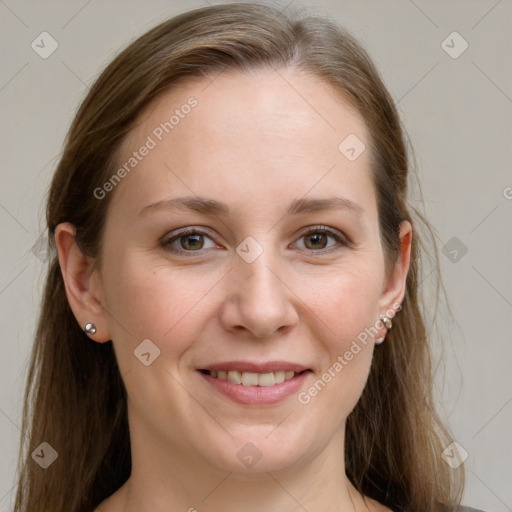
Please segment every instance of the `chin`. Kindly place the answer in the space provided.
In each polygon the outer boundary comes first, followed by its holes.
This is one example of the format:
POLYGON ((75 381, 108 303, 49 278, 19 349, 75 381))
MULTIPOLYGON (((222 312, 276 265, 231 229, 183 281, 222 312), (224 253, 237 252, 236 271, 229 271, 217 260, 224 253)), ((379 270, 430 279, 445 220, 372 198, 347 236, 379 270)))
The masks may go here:
MULTIPOLYGON (((312 447, 312 440, 308 440, 294 436, 291 432, 284 430, 279 435, 272 431, 272 427, 266 426, 258 429, 252 428, 244 434, 240 433, 229 439, 229 442, 222 446, 216 445, 216 453, 212 454, 210 444, 209 455, 205 457, 209 459, 211 464, 224 472, 231 472, 235 479, 250 481, 261 479, 261 475, 270 472, 278 472, 290 469, 306 456, 305 447, 312 447)), ((301 431, 293 429, 295 435, 301 431)))

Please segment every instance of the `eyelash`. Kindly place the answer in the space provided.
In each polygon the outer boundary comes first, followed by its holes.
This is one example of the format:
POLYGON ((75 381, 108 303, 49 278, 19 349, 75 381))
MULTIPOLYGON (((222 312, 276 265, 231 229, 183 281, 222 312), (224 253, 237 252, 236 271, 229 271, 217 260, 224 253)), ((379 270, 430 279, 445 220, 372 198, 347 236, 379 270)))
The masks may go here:
MULTIPOLYGON (((162 247, 171 252, 180 255, 184 255, 192 258, 194 253, 202 254, 202 250, 193 251, 173 248, 171 244, 175 241, 192 234, 208 236, 208 238, 213 239, 207 232, 193 228, 188 228, 161 242, 162 247)), ((330 236, 335 239, 339 246, 344 247, 350 247, 352 244, 346 237, 331 229, 324 226, 315 226, 302 233, 299 239, 315 233, 322 233, 330 236)), ((327 249, 313 250, 307 250, 313 254, 326 254, 340 249, 333 246, 327 249)))

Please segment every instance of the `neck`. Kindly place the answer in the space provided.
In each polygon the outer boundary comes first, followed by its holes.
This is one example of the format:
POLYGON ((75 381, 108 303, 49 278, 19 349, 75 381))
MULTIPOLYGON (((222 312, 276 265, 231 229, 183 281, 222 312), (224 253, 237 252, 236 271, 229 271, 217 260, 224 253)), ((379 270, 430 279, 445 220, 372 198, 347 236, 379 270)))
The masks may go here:
POLYGON ((242 507, 245 512, 259 512, 263 510, 270 512, 317 510, 335 510, 341 512, 354 512, 376 510, 370 501, 365 501, 348 480, 345 473, 344 458, 344 434, 342 430, 320 451, 308 461, 298 461, 286 468, 265 468, 263 463, 258 472, 237 473, 228 469, 223 470, 210 464, 198 455, 177 446, 163 449, 154 436, 143 436, 139 429, 137 436, 132 431, 132 474, 123 487, 116 493, 115 500, 123 512, 169 512, 180 510, 191 512, 206 510, 210 512, 238 512, 242 507))

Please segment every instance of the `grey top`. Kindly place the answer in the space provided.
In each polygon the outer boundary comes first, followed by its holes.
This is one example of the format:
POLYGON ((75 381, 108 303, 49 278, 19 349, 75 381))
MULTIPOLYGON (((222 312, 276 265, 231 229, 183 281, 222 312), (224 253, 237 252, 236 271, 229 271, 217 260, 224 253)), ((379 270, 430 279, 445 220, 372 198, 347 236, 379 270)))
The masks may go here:
POLYGON ((459 509, 459 512, 485 512, 481 510, 465 506, 461 506, 459 509))
MULTIPOLYGON (((461 504, 461 506, 457 508, 456 512, 485 512, 485 511, 478 509, 473 508, 468 506, 462 506, 461 504)), ((396 508, 398 509, 393 509, 394 511, 399 512, 405 512, 401 509, 396 508)))

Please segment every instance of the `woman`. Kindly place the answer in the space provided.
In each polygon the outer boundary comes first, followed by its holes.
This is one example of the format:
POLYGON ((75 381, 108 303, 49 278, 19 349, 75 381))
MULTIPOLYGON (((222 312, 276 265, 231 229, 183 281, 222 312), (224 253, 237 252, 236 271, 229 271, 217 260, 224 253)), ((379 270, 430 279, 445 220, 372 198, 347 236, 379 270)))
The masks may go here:
POLYGON ((23 428, 31 444, 21 454, 16 507, 22 510, 121 512, 250 510, 255 511, 459 511, 464 469, 447 466, 442 454, 453 442, 434 410, 428 342, 418 300, 420 241, 407 201, 408 158, 401 125, 393 102, 368 55, 347 32, 322 19, 290 17, 272 8, 250 4, 228 4, 191 11, 160 24, 125 49, 98 78, 76 115, 49 193, 47 215, 50 243, 58 252, 51 261, 28 379, 23 428))

